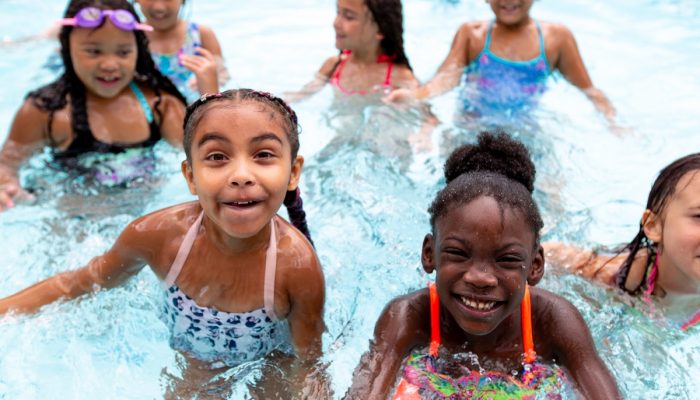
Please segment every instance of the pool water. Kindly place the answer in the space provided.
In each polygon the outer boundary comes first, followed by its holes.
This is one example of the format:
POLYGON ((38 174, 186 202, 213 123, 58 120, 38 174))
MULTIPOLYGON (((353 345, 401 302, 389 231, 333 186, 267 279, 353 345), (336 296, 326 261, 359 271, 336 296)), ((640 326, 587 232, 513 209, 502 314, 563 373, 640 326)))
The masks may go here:
MULTIPOLYGON (((633 133, 621 138, 611 134, 586 97, 560 77, 552 79, 533 124, 518 126, 512 133, 525 142, 534 154, 538 169, 536 196, 545 218, 544 239, 613 246, 634 236, 649 187, 658 170, 673 160, 699 148, 696 93, 700 93, 700 5, 691 0, 623 0, 593 3, 583 0, 536 1, 532 14, 538 19, 563 22, 573 31, 594 83, 608 95, 619 112, 619 122, 633 133)), ((374 99, 337 99, 330 87, 296 106, 303 129, 300 152, 306 159, 301 185, 310 226, 325 273, 327 286, 325 352, 336 398, 340 398, 351 382, 353 370, 365 350, 382 306, 394 297, 422 287, 431 278, 421 271, 419 255, 422 239, 429 229, 427 207, 440 186, 443 158, 459 143, 473 140, 475 131, 454 124, 457 92, 432 100, 432 109, 442 122, 433 132, 433 150, 423 152, 410 151, 406 137, 419 128, 419 118, 410 112, 400 112, 374 99)), ((0 319, 0 398, 159 398, 180 374, 181 359, 168 346, 168 331, 159 318, 162 292, 152 272, 142 272, 124 286, 66 303, 51 304, 35 315, 0 319)), ((46 155, 35 156, 22 173, 39 190, 37 202, 0 214, 0 296, 6 296, 54 273, 78 267, 107 249, 127 223, 143 213, 192 199, 179 172, 180 153, 164 144, 155 147, 159 165, 155 178, 134 182, 129 189, 101 188, 45 169, 46 155)), ((697 329, 684 334, 661 316, 662 305, 652 307, 576 277, 549 270, 541 285, 566 297, 580 309, 591 329, 600 354, 613 373, 626 398, 696 398, 700 385, 700 336, 697 329)), ((232 79, 228 87, 251 87, 278 93, 302 87, 330 54, 334 54, 332 20, 336 9, 332 2, 318 0, 234 2, 210 0, 189 2, 187 13, 196 21, 210 25, 218 35, 232 79)), ((483 1, 405 0, 406 51, 419 80, 429 79, 446 55, 457 27, 467 19, 490 19, 490 11, 483 1)), ((42 66, 58 46, 54 41, 40 41, 0 46, 0 74, 4 82, 0 105, 0 139, 4 140, 14 114, 27 91, 51 80, 54 73, 42 66)), ((44 30, 63 13, 63 1, 0 1, 0 24, 3 38, 18 39, 44 30)), ((264 361, 228 370, 219 377, 234 384, 224 394, 231 398, 247 398, 247 383, 254 382, 264 361)))

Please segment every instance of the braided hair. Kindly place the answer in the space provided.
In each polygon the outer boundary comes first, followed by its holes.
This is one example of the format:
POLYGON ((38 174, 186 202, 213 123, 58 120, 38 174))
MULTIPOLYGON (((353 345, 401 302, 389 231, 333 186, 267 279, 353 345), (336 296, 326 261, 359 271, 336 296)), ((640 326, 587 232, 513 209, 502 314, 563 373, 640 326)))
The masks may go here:
MULTIPOLYGON (((74 28, 70 26, 63 26, 59 35, 61 46, 61 56, 64 66, 64 73, 55 81, 31 92, 27 96, 39 110, 48 112, 48 139, 55 145, 51 132, 53 116, 56 111, 65 108, 70 97, 71 113, 71 126, 74 136, 91 135, 88 119, 86 100, 86 88, 75 72, 70 54, 70 47, 69 36, 74 28)), ((153 90, 157 98, 154 107, 158 122, 163 120, 159 107, 161 100, 161 90, 174 96, 185 105, 186 100, 169 79, 161 74, 156 68, 148 49, 148 40, 142 31, 134 30, 137 47, 137 59, 134 77, 135 81, 145 84, 153 90)), ((132 13, 138 21, 138 16, 130 2, 123 0, 72 0, 68 5, 64 14, 64 18, 73 18, 82 9, 86 7, 96 7, 102 9, 124 9, 132 13)))
POLYGON ((383 38, 380 43, 383 54, 393 57, 392 63, 404 65, 411 70, 412 69, 404 50, 403 31, 403 17, 401 0, 365 0, 365 3, 370 12, 373 19, 376 23, 383 38))
POLYGON ((539 210, 532 197, 535 177, 535 167, 525 146, 502 132, 482 132, 477 139, 477 144, 464 145, 456 149, 449 157, 445 164, 444 170, 447 186, 438 193, 429 209, 431 227, 434 233, 436 220, 445 216, 450 208, 468 203, 481 196, 489 196, 496 200, 500 208, 507 207, 521 211, 535 237, 535 245, 539 245, 539 232, 544 225, 539 210))
MULTIPOLYGON (((694 153, 676 160, 661 170, 658 176, 654 182, 649 193, 646 205, 646 209, 659 216, 662 214, 669 200, 675 193, 679 180, 688 173, 694 171, 700 171, 700 153, 694 153)), ((618 287, 633 294, 639 290, 641 286, 631 291, 627 290, 625 284, 631 267, 636 256, 640 249, 647 248, 647 266, 653 261, 657 253, 656 246, 646 235, 644 231, 644 225, 645 221, 641 221, 639 227, 638 231, 633 240, 623 247, 618 254, 626 250, 629 251, 628 256, 621 265, 616 278, 616 283, 618 287)), ((647 272, 645 269, 645 274, 642 280, 643 284, 647 281, 647 272)))

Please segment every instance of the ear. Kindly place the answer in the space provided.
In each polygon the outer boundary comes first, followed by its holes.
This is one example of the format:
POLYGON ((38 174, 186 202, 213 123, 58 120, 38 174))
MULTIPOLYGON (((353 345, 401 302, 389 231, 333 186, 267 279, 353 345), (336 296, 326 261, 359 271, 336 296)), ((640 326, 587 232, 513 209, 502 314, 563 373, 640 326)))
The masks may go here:
POLYGON ((287 189, 289 192, 297 189, 299 181, 304 162, 303 156, 297 156, 292 165, 291 174, 287 189))
POLYGON ((183 160, 181 164, 181 171, 187 182, 188 187, 192 195, 197 195, 196 191, 196 187, 193 180, 193 173, 191 165, 187 160, 183 160))
POLYGON ((427 234, 424 239, 422 247, 421 261, 424 269, 427 273, 431 273, 436 270, 434 255, 434 251, 433 247, 434 243, 434 238, 432 234, 427 234))
POLYGON ((543 247, 538 244, 538 248, 532 259, 531 264, 530 270, 527 277, 527 281, 530 286, 535 286, 540 281, 544 274, 545 264, 545 260, 543 247))
POLYGON ((647 238, 652 241, 657 243, 661 242, 662 238, 663 229, 662 228, 662 222, 660 216, 648 209, 644 211, 642 218, 642 224, 644 232, 647 238))

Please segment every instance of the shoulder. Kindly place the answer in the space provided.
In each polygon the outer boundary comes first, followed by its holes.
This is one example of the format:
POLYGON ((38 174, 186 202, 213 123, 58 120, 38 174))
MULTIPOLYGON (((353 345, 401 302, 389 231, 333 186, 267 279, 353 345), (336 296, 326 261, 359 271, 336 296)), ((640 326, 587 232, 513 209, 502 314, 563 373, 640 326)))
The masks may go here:
POLYGON ((457 31, 457 35, 467 38, 472 38, 485 37, 487 30, 488 32, 489 21, 470 21, 462 24, 457 31))
POLYGON ((559 23, 546 22, 540 21, 539 24, 540 24, 545 41, 546 42, 560 46, 567 43, 574 43, 575 39, 573 33, 566 25, 559 23))
POLYGON ((310 285, 317 281, 322 285, 323 283, 323 275, 320 263, 313 247, 303 234, 295 228, 287 221, 277 215, 274 219, 278 232, 277 244, 278 262, 278 267, 283 271, 286 282, 297 281, 310 285))
POLYGON ((214 43, 217 49, 219 47, 218 40, 214 32, 209 26, 201 24, 197 24, 202 44, 203 47, 213 51, 214 43))
POLYGON ((46 132, 46 128, 48 123, 48 112, 41 109, 35 104, 33 98, 27 98, 16 112, 9 136, 8 138, 19 143, 26 144, 30 144, 44 140, 46 132))
POLYGON ((418 80, 415 77, 413 71, 406 66, 401 64, 394 64, 391 74, 391 81, 394 87, 411 88, 416 88, 419 84, 418 80))
POLYGON ((339 62, 340 62, 340 55, 335 55, 326 59, 319 70, 317 74, 321 75, 327 79, 331 79, 330 78, 339 62))
POLYGON ((532 288, 531 292, 532 296, 533 324, 537 326, 535 330, 540 336, 538 343, 547 343, 552 355, 557 358, 565 357, 571 353, 573 347, 594 349, 588 327, 579 310, 570 302, 561 296, 543 289, 532 288))
POLYGON ((386 345, 395 346, 406 351, 414 347, 427 344, 430 336, 430 309, 428 289, 422 289, 405 295, 394 298, 384 308, 375 327, 375 339, 380 346, 383 341, 386 345))

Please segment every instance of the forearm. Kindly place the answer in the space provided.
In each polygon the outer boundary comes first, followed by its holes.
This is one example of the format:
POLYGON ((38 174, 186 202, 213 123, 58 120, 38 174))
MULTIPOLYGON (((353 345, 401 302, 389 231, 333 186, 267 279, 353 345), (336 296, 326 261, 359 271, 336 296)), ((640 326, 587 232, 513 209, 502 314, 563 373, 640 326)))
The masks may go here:
POLYGON ((77 297, 92 290, 92 285, 85 284, 84 280, 76 279, 77 271, 70 271, 52 277, 38 283, 15 294, 0 300, 0 315, 12 311, 22 313, 31 313, 36 311, 43 306, 51 303, 61 298, 70 299, 77 297))
POLYGON ((605 117, 610 123, 614 122, 616 111, 614 107, 610 101, 607 97, 601 90, 593 86, 583 90, 583 91, 593 104, 598 111, 605 116, 605 117))
POLYGON ((449 65, 440 69, 436 75, 428 82, 425 85, 421 86, 415 90, 415 96, 417 100, 423 100, 440 95, 458 86, 464 68, 456 65, 449 65))

